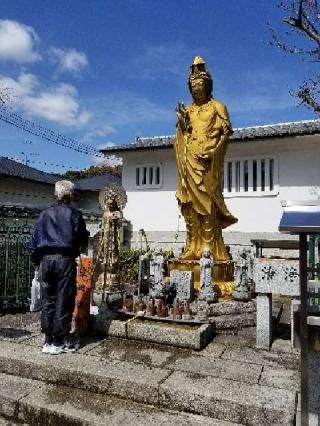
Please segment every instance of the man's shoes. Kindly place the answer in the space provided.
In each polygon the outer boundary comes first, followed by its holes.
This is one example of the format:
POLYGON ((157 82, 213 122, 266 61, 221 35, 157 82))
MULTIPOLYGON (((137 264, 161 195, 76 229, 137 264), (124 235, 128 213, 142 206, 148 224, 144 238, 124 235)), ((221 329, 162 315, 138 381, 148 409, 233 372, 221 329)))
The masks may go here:
POLYGON ((42 348, 42 353, 46 354, 50 354, 51 352, 52 345, 48 343, 45 343, 42 348))
POLYGON ((61 350, 63 354, 64 353, 73 353, 75 352, 75 348, 76 347, 72 346, 66 344, 64 345, 63 345, 61 350))
POLYGON ((53 355, 57 355, 63 353, 62 349, 63 347, 63 345, 53 345, 55 344, 51 345, 50 354, 53 355))

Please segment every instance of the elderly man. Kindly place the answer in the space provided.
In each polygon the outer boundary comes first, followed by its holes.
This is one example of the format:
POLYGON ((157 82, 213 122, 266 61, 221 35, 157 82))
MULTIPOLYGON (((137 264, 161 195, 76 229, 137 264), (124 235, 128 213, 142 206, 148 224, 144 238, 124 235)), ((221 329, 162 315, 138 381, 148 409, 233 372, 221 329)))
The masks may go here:
POLYGON ((32 240, 29 247, 34 263, 39 266, 39 279, 41 284, 42 306, 41 328, 45 336, 45 342, 42 349, 42 353, 58 354, 73 351, 65 342, 66 338, 70 331, 76 292, 76 264, 75 259, 80 253, 80 247, 87 244, 88 234, 84 220, 81 213, 70 205, 74 197, 74 183, 65 180, 55 183, 55 196, 57 200, 56 204, 42 211, 35 228, 32 240))

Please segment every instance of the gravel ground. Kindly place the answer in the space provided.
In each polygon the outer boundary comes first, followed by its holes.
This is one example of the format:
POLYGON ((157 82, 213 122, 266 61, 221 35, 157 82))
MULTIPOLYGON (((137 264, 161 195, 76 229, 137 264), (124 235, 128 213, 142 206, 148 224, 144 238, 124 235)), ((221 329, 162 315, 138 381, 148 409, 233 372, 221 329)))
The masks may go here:
MULTIPOLYGON (((36 312, 32 313, 27 310, 17 310, 8 312, 0 313, 0 337, 6 337, 11 338, 27 336, 32 333, 40 332, 40 320, 41 312, 36 312)), ((220 342, 233 344, 241 346, 255 347, 255 327, 249 327, 239 331, 233 330, 219 333, 215 338, 216 343, 220 342)), ((277 321, 274 321, 274 339, 278 338, 288 340, 290 339, 290 319, 288 325, 288 319, 290 312, 290 306, 287 301, 281 300, 274 303, 283 305, 282 306, 280 317, 277 321)))
POLYGON ((29 331, 33 331, 39 327, 40 323, 40 318, 41 312, 33 312, 17 310, 18 311, 11 311, 5 312, 0 313, 0 335, 3 335, 6 331, 6 329, 10 329, 14 333, 13 329, 17 333, 21 333, 29 331))

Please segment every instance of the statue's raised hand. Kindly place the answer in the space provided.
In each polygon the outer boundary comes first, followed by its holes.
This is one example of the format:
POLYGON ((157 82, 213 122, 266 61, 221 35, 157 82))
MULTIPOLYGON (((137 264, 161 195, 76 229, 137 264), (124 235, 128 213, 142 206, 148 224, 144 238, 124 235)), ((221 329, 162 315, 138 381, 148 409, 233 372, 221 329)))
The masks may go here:
POLYGON ((190 125, 190 118, 189 113, 186 108, 183 102, 181 101, 179 101, 176 111, 180 126, 182 130, 183 131, 187 130, 189 134, 190 132, 191 134, 192 129, 190 125))
POLYGON ((186 110, 184 103, 181 101, 179 101, 176 110, 177 115, 180 122, 180 123, 184 123, 185 122, 186 110))

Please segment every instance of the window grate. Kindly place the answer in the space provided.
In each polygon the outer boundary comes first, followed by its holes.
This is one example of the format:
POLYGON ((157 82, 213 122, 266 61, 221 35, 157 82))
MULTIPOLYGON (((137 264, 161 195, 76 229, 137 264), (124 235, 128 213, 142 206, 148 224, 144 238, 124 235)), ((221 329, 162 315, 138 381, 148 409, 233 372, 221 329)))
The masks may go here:
POLYGON ((135 170, 136 176, 135 182, 136 184, 136 188, 142 189, 147 188, 158 188, 162 186, 163 173, 162 172, 162 164, 145 164, 143 165, 137 165, 135 170))
POLYGON ((232 160, 228 159, 225 163, 224 170, 223 183, 224 195, 228 197, 237 196, 252 196, 275 195, 278 193, 278 186, 277 171, 278 163, 276 158, 256 157, 255 158, 233 159, 232 160))

